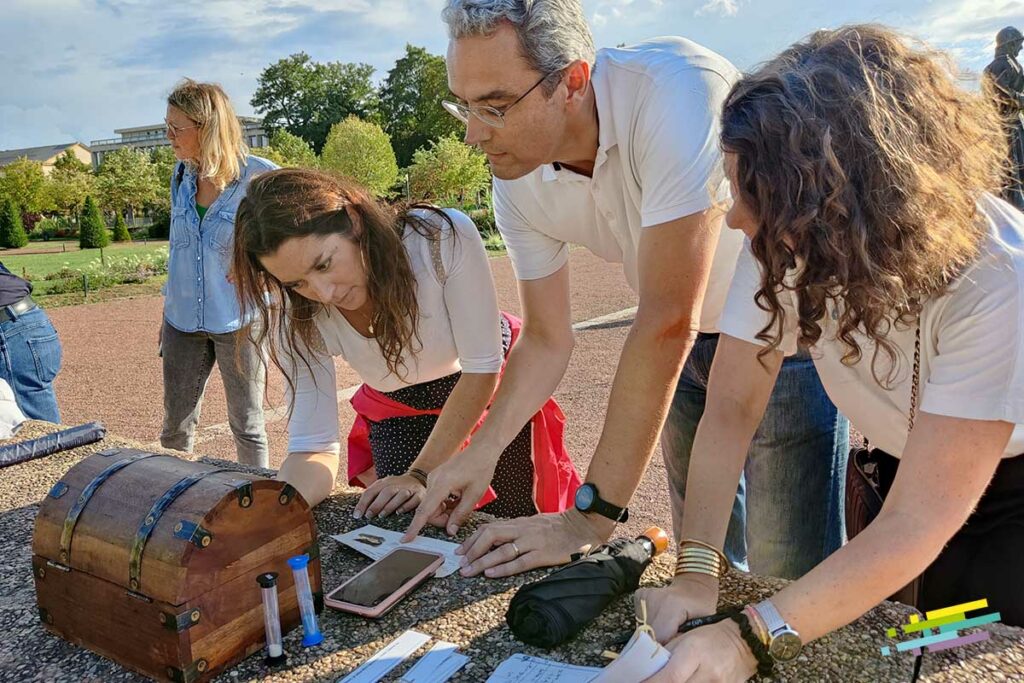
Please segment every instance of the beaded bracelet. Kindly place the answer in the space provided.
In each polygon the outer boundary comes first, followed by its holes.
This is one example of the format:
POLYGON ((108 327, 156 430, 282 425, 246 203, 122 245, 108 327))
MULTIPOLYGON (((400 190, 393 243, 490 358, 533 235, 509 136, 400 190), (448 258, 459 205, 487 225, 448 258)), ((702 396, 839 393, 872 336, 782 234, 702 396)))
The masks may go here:
POLYGON ((731 608, 725 611, 730 619, 738 624, 741 636, 750 649, 757 661, 757 674, 766 679, 774 674, 775 662, 764 643, 753 632, 748 616, 741 608, 731 608))

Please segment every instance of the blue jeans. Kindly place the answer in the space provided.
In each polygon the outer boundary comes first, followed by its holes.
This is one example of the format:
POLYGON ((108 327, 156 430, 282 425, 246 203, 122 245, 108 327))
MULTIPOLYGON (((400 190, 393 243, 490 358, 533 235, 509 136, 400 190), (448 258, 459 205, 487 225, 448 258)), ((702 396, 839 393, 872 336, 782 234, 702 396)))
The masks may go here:
POLYGON ((45 312, 38 307, 0 323, 0 377, 11 386, 20 409, 28 418, 60 423, 60 416, 53 386, 53 382, 61 368, 62 358, 62 348, 56 331, 45 312))
MULTIPOLYGON (((849 450, 848 420, 839 413, 826 394, 808 353, 785 358, 763 419, 752 440, 732 510, 724 551, 735 567, 764 575, 795 579, 807 572, 841 546, 845 537, 844 501, 846 464, 849 450)), ((684 367, 661 438, 673 506, 673 518, 677 542, 680 535, 687 470, 696 430, 704 410, 709 374, 718 341, 717 335, 700 335, 684 367)))

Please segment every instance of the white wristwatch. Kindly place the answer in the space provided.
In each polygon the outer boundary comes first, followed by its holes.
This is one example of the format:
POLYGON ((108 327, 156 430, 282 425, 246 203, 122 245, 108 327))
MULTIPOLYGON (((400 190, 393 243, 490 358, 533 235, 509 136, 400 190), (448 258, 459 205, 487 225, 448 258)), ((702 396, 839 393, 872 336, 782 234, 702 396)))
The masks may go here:
POLYGON ((796 658, 802 649, 802 641, 797 631, 788 625, 774 605, 770 600, 765 600, 753 606, 764 623, 769 633, 769 639, 767 649, 772 658, 778 662, 787 662, 796 658))

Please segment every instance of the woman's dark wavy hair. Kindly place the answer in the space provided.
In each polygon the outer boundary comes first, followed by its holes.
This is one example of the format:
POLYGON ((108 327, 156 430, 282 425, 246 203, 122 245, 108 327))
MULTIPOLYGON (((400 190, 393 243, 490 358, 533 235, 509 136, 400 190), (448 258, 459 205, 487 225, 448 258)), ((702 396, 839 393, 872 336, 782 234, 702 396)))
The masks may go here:
POLYGON ((243 316, 256 316, 249 333, 250 340, 260 346, 266 343, 270 359, 285 376, 292 390, 293 369, 298 362, 311 366, 305 351, 322 352, 326 351, 314 319, 325 307, 286 288, 262 266, 259 258, 275 253, 286 240, 312 235, 323 236, 338 234, 357 243, 366 269, 368 295, 373 302, 372 329, 390 372, 402 376, 406 370, 402 355, 419 351, 417 286, 402 236, 406 225, 429 239, 439 239, 439 229, 423 217, 423 209, 437 214, 453 229, 451 219, 437 207, 419 204, 395 209, 377 201, 364 189, 349 179, 312 169, 288 168, 262 174, 251 181, 236 213, 232 270, 236 291, 243 316))
POLYGON ((898 368, 897 347, 886 338, 893 325, 913 325, 925 300, 938 295, 977 258, 987 230, 975 204, 983 193, 998 191, 1004 171, 1005 139, 991 103, 957 86, 942 56, 882 26, 860 25, 813 33, 735 84, 723 107, 721 140, 724 151, 735 154, 736 192, 759 222, 751 249, 762 267, 762 282, 754 300, 771 318, 757 337, 774 349, 780 345, 784 314, 778 295, 787 288, 798 294, 799 341, 809 346, 820 339, 828 300, 838 306, 838 338, 847 349, 842 362, 854 365, 863 354, 854 334, 866 335, 873 344, 872 370, 879 384, 890 387, 898 368), (785 284, 786 271, 800 264, 792 284, 785 284), (878 372, 882 355, 889 360, 888 372, 878 372))

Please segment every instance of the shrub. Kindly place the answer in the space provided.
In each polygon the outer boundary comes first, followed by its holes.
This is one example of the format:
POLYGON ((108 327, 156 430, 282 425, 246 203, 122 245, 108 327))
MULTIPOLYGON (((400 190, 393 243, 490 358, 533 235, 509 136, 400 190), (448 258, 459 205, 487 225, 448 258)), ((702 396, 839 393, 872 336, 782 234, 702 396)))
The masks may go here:
POLYGON ((113 234, 113 241, 118 242, 131 241, 132 237, 128 230, 127 226, 123 217, 120 212, 117 212, 113 234))
POLYGON ((168 249, 162 246, 152 254, 107 258, 105 266, 101 259, 97 258, 81 269, 74 269, 64 266, 58 271, 50 273, 43 278, 48 284, 43 288, 47 294, 60 294, 81 292, 83 275, 87 277, 89 289, 99 289, 122 284, 132 284, 141 283, 155 276, 168 273, 168 249))
POLYGON ((321 167, 348 176, 378 196, 386 196, 398 179, 398 167, 389 137, 377 124, 360 120, 352 116, 332 126, 321 154, 321 167))
POLYGON ((25 246, 29 240, 22 223, 21 214, 19 209, 12 200, 8 198, 0 206, 0 247, 11 248, 17 248, 25 246))
POLYGON ((169 208, 161 206, 153 209, 151 214, 152 222, 148 230, 148 237, 151 239, 168 239, 170 232, 170 222, 171 218, 169 208))
POLYGON ((110 237, 96 202, 90 197, 86 198, 80 229, 79 241, 81 249, 102 248, 110 244, 110 237))
POLYGON ((57 219, 53 218, 44 218, 37 223, 34 229, 29 235, 30 240, 37 240, 48 241, 57 236, 60 226, 57 219))

